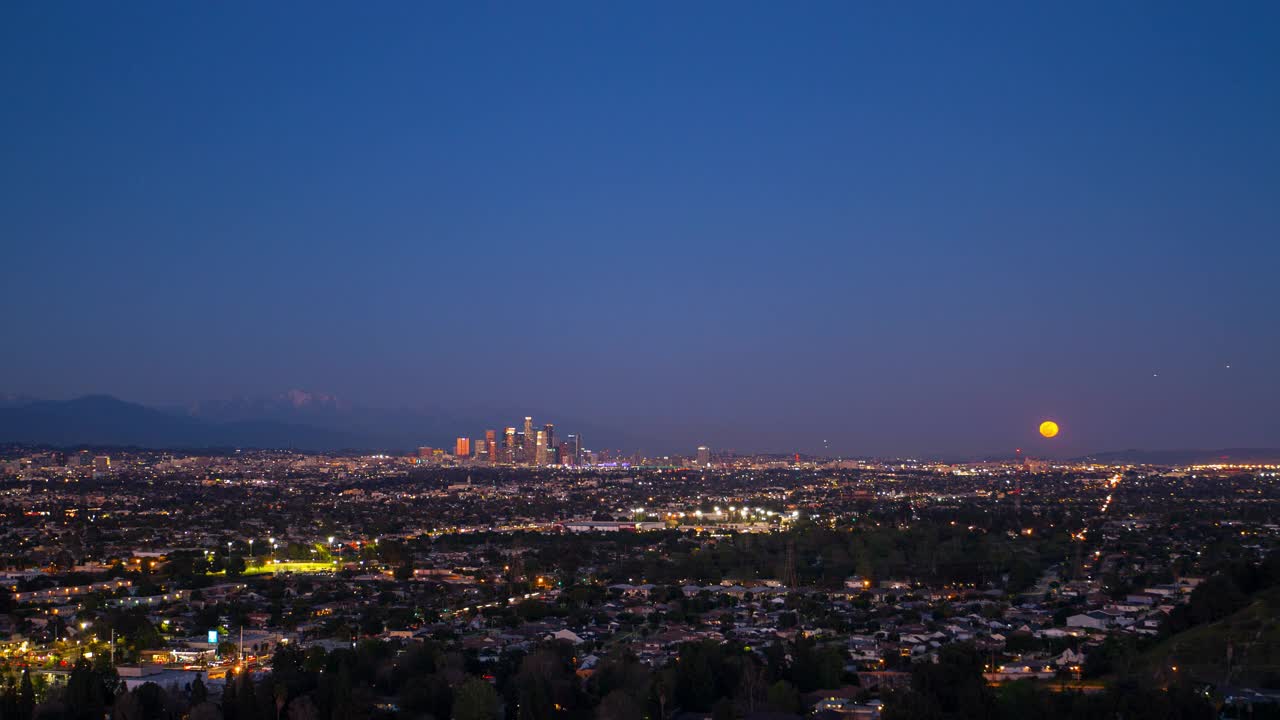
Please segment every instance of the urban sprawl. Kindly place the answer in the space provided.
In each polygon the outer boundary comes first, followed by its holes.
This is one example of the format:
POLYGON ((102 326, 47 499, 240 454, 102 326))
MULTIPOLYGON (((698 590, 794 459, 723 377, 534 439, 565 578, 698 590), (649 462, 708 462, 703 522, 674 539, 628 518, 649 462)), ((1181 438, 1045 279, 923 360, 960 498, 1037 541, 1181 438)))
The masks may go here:
POLYGON ((527 419, 519 426, 401 455, 343 455, 254 450, 207 452, 9 447, 0 459, 0 718, 176 718, 246 720, 369 718, 489 719, 858 718, 1280 717, 1280 467, 1260 465, 1143 466, 1015 460, 967 463, 729 455, 701 446, 680 457, 650 458, 585 449, 579 439, 527 419))

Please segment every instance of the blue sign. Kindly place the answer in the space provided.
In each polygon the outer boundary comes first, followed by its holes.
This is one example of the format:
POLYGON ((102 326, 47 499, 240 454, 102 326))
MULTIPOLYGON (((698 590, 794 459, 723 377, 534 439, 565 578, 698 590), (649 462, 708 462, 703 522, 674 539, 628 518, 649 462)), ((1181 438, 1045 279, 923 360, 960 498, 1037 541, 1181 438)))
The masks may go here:
POLYGON ((216 645, 218 642, 218 630, 209 630, 207 634, 207 642, 216 645))

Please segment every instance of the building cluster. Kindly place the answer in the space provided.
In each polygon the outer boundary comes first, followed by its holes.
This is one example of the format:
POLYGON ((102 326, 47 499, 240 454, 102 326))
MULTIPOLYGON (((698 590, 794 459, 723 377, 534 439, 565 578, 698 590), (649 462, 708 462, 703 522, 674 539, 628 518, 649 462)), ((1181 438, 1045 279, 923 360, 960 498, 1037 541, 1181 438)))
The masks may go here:
POLYGON ((568 466, 594 465, 600 462, 600 454, 584 449, 580 435, 569 434, 562 438, 557 437, 554 425, 549 422, 535 429, 532 417, 526 416, 521 427, 506 427, 501 433, 494 429, 486 430, 482 438, 459 437, 455 440, 451 459, 443 448, 419 447, 415 459, 427 462, 440 462, 447 459, 455 461, 522 466, 568 466))
POLYGON ((1241 684, 1263 651, 1241 636, 1221 646, 1170 644, 1171 618, 1185 617, 1198 588, 1226 567, 1268 563, 1280 541, 1280 478, 1272 467, 1169 468, 1080 465, 1032 469, 1020 464, 943 465, 897 461, 787 463, 767 458, 753 467, 706 468, 700 450, 693 467, 589 467, 562 460, 582 451, 575 438, 558 441, 550 425, 532 433, 530 428, 476 441, 492 465, 416 465, 394 456, 321 456, 282 452, 231 452, 217 455, 114 450, 101 472, 50 450, 15 450, 4 460, 0 496, 0 674, 30 667, 49 688, 65 681, 77 656, 107 657, 124 676, 182 687, 198 676, 215 694, 236 673, 264 674, 281 645, 327 652, 372 640, 405 645, 431 642, 465 658, 473 671, 490 677, 546 644, 569 644, 576 674, 584 684, 607 657, 632 657, 655 673, 671 667, 690 642, 745 649, 765 664, 811 652, 824 659, 822 681, 798 694, 807 713, 874 718, 920 664, 936 662, 947 646, 964 644, 981 654, 985 679, 993 685, 1027 679, 1086 690, 1114 669, 1121 646, 1165 683, 1174 671, 1222 687, 1241 684))

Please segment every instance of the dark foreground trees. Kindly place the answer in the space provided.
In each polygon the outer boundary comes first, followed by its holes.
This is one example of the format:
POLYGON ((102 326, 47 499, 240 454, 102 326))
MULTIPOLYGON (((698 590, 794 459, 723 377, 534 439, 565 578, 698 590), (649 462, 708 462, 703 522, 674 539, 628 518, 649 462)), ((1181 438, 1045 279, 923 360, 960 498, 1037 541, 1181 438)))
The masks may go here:
POLYGON ((1215 716, 1213 705, 1203 693, 1184 683, 1162 688, 1149 679, 1134 675, 1121 677, 1101 692, 1087 694, 1080 692, 1053 692, 1050 687, 1030 681, 1018 681, 991 689, 982 678, 982 659, 970 646, 958 644, 942 648, 938 663, 922 663, 913 668, 911 688, 891 695, 886 702, 882 720, 1015 720, 1026 718, 1041 720, 1084 720, 1090 718, 1124 718, 1128 720, 1212 720, 1215 716))
MULTIPOLYGON (((220 694, 199 679, 184 687, 143 682, 127 687, 110 669, 77 660, 65 686, 39 693, 29 673, 6 686, 0 699, 0 720, 84 720, 110 717, 119 720, 378 720, 395 717, 438 720, 591 720, 667 720, 681 710, 731 720, 763 712, 803 715, 808 712, 806 692, 857 683, 857 678, 844 672, 837 647, 802 638, 793 643, 775 642, 758 652, 740 643, 694 642, 678 647, 675 660, 664 668, 650 668, 625 651, 603 655, 590 673, 580 671, 580 649, 561 642, 546 642, 526 654, 507 653, 493 666, 431 641, 407 643, 366 641, 353 648, 328 652, 282 646, 273 658, 271 673, 253 678, 246 674, 232 676, 220 694)), ((1069 720, 1100 717, 1135 719, 1210 720, 1215 710, 1203 691, 1179 683, 1163 688, 1150 678, 1124 672, 1102 693, 1052 692, 1049 686, 1024 681, 991 688, 982 676, 982 656, 967 644, 943 646, 936 661, 912 665, 910 687, 885 696, 884 720, 1069 720)))

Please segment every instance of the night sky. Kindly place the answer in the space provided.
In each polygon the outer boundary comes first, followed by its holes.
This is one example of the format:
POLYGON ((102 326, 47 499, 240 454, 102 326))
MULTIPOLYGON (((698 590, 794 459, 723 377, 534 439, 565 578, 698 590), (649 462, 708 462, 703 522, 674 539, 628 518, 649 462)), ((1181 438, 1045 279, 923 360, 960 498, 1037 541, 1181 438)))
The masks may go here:
POLYGON ((1124 448, 1280 446, 1280 3, 630 3, 365 3, 5 3, 0 6, 0 235, 3 239, 1 391, 61 399, 95 391, 155 405, 304 388, 375 406, 424 405, 462 412, 533 408, 630 430, 668 449, 817 450, 856 454, 1029 452, 1047 457, 1124 448), (1053 441, 1034 440, 1040 419, 1058 419, 1063 433, 1053 441))

